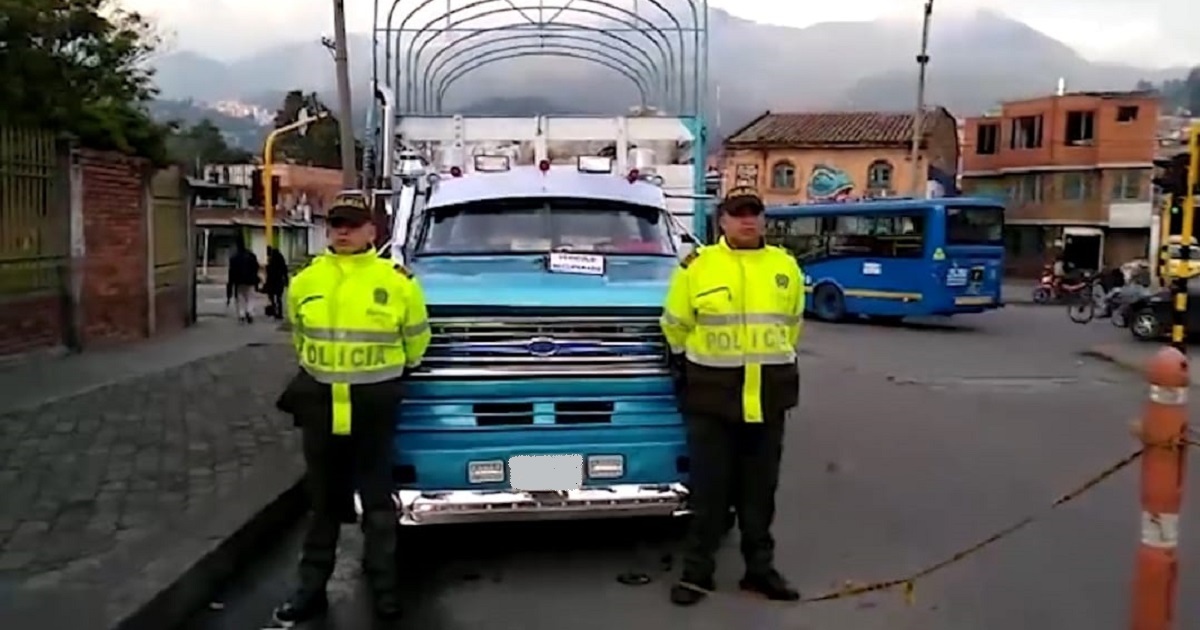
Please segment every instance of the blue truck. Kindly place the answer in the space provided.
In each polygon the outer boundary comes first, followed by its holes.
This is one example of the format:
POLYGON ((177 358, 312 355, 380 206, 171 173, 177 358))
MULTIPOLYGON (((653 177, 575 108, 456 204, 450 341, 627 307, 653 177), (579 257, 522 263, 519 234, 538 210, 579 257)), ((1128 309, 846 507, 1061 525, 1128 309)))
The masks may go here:
POLYGON ((431 169, 415 154, 407 161, 408 184, 394 197, 411 203, 396 209, 399 251, 424 287, 434 337, 423 363, 410 377, 397 416, 394 468, 401 525, 686 514, 688 461, 685 428, 679 412, 658 321, 668 281, 679 263, 681 244, 694 241, 670 210, 660 175, 617 170, 610 158, 584 157, 568 164, 514 165, 510 156, 477 156, 469 166, 431 169))

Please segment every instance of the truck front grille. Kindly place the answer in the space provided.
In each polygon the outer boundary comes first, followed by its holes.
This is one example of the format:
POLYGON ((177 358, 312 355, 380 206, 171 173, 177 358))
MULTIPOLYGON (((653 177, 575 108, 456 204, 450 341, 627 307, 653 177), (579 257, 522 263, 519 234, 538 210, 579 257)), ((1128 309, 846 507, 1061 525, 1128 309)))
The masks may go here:
POLYGON ((595 375, 650 375, 666 373, 666 349, 657 318, 641 314, 634 316, 556 317, 552 316, 452 317, 431 317, 432 341, 422 365, 414 376, 450 378, 517 377, 541 377, 595 375))

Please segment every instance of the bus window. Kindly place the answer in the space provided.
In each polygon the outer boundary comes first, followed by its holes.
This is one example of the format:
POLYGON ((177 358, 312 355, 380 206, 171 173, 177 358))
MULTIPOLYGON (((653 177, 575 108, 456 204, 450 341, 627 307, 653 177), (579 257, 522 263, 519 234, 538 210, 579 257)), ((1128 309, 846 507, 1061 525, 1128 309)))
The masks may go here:
POLYGON ((1003 245, 1003 208, 997 207, 946 207, 946 244, 951 245, 1003 245))
POLYGON ((923 256, 924 216, 919 214, 911 215, 890 215, 839 216, 830 247, 831 255, 885 258, 919 258, 923 256))
POLYGON ((769 244, 782 247, 792 253, 799 261, 803 262, 823 257, 827 255, 825 239, 821 234, 821 222, 819 217, 788 217, 767 219, 766 228, 766 238, 769 244))

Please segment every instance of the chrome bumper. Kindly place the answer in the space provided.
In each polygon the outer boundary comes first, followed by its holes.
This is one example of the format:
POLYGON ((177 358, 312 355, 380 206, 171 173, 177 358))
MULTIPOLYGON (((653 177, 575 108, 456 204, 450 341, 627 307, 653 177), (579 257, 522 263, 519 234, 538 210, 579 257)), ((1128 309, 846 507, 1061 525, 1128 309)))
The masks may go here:
MULTIPOLYGON (((618 485, 561 492, 534 493, 497 491, 399 491, 395 496, 399 524, 406 526, 513 521, 561 520, 655 516, 679 516, 687 514, 686 501, 688 494, 686 487, 678 483, 658 485, 618 485)), ((356 509, 362 510, 356 495, 356 509)))

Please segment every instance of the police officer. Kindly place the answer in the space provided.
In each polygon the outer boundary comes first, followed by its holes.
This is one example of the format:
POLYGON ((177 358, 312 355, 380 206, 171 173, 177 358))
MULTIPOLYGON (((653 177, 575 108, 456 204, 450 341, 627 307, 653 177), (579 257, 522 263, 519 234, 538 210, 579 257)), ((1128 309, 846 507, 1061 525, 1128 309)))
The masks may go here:
POLYGON ((673 604, 695 605, 714 589, 714 555, 727 528, 729 507, 736 510, 746 571, 739 587, 773 600, 796 601, 800 595, 774 567, 774 541, 770 529, 774 514, 786 412, 797 404, 799 383, 795 348, 800 336, 805 298, 803 276, 794 258, 782 249, 765 244, 764 204, 752 188, 741 187, 731 190, 718 209, 722 236, 716 244, 699 248, 681 262, 671 281, 660 323, 672 352, 679 393, 688 428, 692 520, 685 542, 683 575, 670 592, 673 604))
POLYGON ((364 567, 373 590, 375 611, 380 618, 397 617, 396 514, 392 497, 392 450, 395 412, 401 396, 401 376, 420 362, 431 340, 426 308, 420 285, 406 268, 379 257, 373 248, 376 234, 369 205, 361 193, 341 193, 328 213, 330 248, 296 276, 289 287, 288 314, 301 369, 281 398, 280 407, 292 412, 302 432, 307 484, 313 514, 303 546, 297 591, 275 611, 276 620, 288 625, 320 615, 327 609, 326 584, 334 569, 337 541, 355 486, 362 500, 365 547, 364 567))

